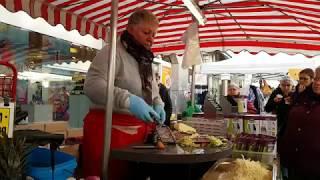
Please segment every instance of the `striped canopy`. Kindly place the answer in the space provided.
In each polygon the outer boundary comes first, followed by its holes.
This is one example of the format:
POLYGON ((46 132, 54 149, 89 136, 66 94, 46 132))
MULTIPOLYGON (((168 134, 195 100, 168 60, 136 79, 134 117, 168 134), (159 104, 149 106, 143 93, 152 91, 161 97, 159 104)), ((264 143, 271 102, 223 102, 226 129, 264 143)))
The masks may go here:
MULTIPOLYGON (((199 4, 207 20, 206 26, 199 26, 200 47, 203 51, 224 50, 230 50, 237 52, 243 50, 247 50, 252 53, 256 53, 260 51, 265 51, 271 54, 282 52, 290 54, 302 53, 308 56, 312 56, 320 54, 320 1, 316 0, 204 0, 200 0, 199 4)), ((110 24, 111 4, 111 0, 0 0, 0 4, 12 12, 24 11, 34 18, 41 17, 52 25, 62 24, 68 30, 77 29, 82 35, 86 34, 90 34, 97 38, 107 39, 106 35, 110 24)), ((184 44, 181 39, 183 33, 192 21, 192 16, 184 5, 182 0, 119 0, 119 8, 118 31, 120 33, 125 29, 128 18, 133 11, 138 8, 143 8, 151 10, 160 19, 160 26, 153 49, 157 54, 182 53, 184 49, 184 44)))

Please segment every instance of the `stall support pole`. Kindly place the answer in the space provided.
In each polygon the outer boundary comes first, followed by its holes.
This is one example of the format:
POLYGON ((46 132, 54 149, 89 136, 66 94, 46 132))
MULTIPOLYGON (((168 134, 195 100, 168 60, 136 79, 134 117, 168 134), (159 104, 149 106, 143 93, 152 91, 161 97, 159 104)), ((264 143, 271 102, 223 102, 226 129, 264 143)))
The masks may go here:
POLYGON ((195 104, 195 70, 196 72, 195 67, 195 65, 192 65, 192 74, 191 89, 191 102, 193 108, 195 104))
MULTIPOLYGON (((192 65, 192 75, 191 90, 191 104, 194 109, 195 103, 195 77, 196 65, 192 65)), ((193 15, 193 18, 192 18, 194 22, 198 22, 197 21, 193 15)), ((195 3, 199 4, 199 0, 194 0, 195 3)), ((199 30, 199 26, 198 24, 198 28, 199 30)))
POLYGON ((110 26, 111 31, 109 41, 110 45, 109 56, 108 67, 107 76, 108 74, 107 80, 106 97, 105 116, 104 137, 103 155, 102 166, 102 178, 103 180, 107 180, 108 178, 108 172, 110 153, 111 134, 112 124, 113 101, 114 83, 115 70, 116 50, 117 29, 118 9, 118 0, 112 0, 111 15, 111 22, 110 26))

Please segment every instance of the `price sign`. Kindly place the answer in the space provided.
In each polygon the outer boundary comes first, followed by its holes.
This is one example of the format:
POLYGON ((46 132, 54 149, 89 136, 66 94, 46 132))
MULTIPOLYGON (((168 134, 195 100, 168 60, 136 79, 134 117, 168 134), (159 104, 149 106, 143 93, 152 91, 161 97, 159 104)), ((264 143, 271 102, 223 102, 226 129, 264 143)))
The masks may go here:
POLYGON ((1 134, 3 132, 5 132, 7 135, 9 131, 10 117, 10 108, 0 108, 0 130, 1 134))

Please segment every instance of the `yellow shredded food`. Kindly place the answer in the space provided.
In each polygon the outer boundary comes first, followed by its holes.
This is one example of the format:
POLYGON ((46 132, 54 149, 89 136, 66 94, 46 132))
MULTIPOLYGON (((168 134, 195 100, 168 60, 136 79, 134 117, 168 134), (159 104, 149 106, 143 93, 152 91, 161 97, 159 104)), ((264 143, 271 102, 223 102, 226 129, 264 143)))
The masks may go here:
POLYGON ((200 147, 200 145, 194 143, 193 138, 190 136, 186 136, 182 138, 179 142, 180 145, 184 147, 200 147))
POLYGON ((174 123, 174 128, 178 131, 183 133, 192 134, 196 133, 196 129, 195 129, 192 127, 183 123, 176 123, 175 125, 174 123))
POLYGON ((223 172, 219 178, 220 179, 226 180, 224 179, 232 180, 272 180, 272 175, 271 171, 262 166, 260 162, 242 159, 236 159, 234 162, 234 166, 224 173, 223 172))
POLYGON ((221 141, 219 138, 218 138, 214 136, 208 136, 208 138, 210 141, 209 147, 218 147, 223 145, 222 139, 221 141))

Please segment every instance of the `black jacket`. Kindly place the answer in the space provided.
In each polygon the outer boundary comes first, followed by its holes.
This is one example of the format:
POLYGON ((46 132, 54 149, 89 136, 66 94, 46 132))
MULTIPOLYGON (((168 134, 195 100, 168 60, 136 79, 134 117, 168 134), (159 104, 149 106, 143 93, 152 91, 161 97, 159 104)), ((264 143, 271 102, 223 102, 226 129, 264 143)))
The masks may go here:
POLYGON ((265 111, 268 112, 272 112, 276 114, 277 118, 278 133, 278 137, 280 137, 283 135, 285 127, 286 127, 289 109, 291 105, 285 104, 284 97, 279 103, 275 103, 274 100, 274 98, 279 94, 283 96, 285 96, 279 86, 278 88, 275 89, 270 96, 266 105, 265 106, 265 111))
POLYGON ((233 98, 236 96, 233 96, 227 95, 227 99, 229 103, 233 106, 237 106, 238 105, 236 100, 233 98))
POLYGON ((164 109, 166 113, 166 119, 164 124, 169 126, 170 124, 170 119, 172 112, 172 102, 170 96, 169 91, 166 87, 166 86, 161 83, 159 85, 159 93, 161 98, 164 103, 164 109))

